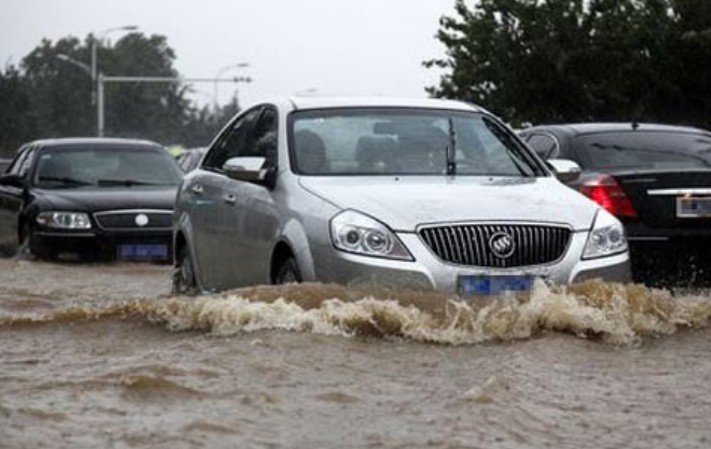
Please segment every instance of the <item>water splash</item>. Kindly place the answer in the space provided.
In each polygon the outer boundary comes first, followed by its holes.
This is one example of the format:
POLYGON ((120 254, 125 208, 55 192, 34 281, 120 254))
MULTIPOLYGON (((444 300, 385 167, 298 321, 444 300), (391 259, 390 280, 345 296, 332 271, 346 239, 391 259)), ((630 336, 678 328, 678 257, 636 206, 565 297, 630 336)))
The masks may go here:
POLYGON ((466 301, 439 293, 348 288, 334 285, 308 284, 271 287, 266 286, 232 291, 219 295, 142 300, 105 308, 68 309, 39 317, 0 318, 0 325, 29 325, 57 322, 137 317, 146 318, 173 331, 197 331, 223 336, 267 330, 275 330, 349 336, 394 337, 429 343, 457 345, 530 338, 548 332, 570 333, 585 338, 597 338, 613 344, 632 345, 646 338, 671 334, 682 328, 706 327, 711 317, 711 295, 705 293, 674 295, 667 290, 649 289, 639 285, 610 284, 597 281, 566 287, 549 287, 540 283, 529 298, 502 297, 493 299, 466 301))

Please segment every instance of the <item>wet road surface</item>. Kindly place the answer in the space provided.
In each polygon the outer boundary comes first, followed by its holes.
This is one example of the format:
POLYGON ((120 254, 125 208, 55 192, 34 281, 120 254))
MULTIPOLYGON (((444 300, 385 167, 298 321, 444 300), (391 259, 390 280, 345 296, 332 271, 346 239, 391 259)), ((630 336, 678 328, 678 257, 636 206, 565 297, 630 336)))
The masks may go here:
POLYGON ((441 295, 399 291, 351 289, 325 285, 252 288, 216 295, 187 298, 169 296, 169 266, 133 264, 101 265, 52 264, 0 259, 0 447, 15 448, 234 448, 333 448, 525 448, 532 447, 623 448, 705 448, 711 446, 711 293, 707 290, 673 294, 668 291, 597 283, 557 291, 540 285, 529 300, 512 298, 464 303, 441 295))

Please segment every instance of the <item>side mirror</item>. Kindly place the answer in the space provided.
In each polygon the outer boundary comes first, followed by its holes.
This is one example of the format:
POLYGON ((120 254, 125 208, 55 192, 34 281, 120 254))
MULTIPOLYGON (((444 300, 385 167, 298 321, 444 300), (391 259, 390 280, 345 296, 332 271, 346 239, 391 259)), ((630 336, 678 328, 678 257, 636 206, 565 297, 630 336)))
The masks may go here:
POLYGON ((4 174, 0 176, 0 185, 14 187, 19 188, 23 188, 25 184, 24 178, 16 174, 4 174))
POLYGON ((237 157, 228 159, 224 164, 222 168, 227 176, 232 179, 242 181, 265 185, 269 187, 273 187, 273 176, 274 168, 266 167, 266 158, 262 157, 237 157))
POLYGON ((565 159, 550 159, 545 162, 549 166, 561 182, 568 183, 575 181, 581 176, 581 167, 576 162, 565 159))

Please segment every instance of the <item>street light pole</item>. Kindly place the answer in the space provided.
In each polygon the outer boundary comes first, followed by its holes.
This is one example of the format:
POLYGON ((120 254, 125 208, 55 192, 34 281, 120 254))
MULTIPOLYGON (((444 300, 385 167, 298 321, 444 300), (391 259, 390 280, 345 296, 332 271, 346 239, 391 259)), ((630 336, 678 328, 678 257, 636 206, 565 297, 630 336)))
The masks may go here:
POLYGON ((103 73, 98 73, 97 86, 98 93, 97 108, 97 133, 98 137, 104 137, 104 77, 103 73))
POLYGON ((91 33, 91 70, 92 82, 96 82, 98 73, 98 55, 97 55, 99 43, 103 40, 105 36, 112 32, 119 31, 133 31, 138 29, 138 26, 132 25, 128 25, 126 26, 116 27, 107 29, 102 31, 98 34, 98 38, 96 33, 91 33))
MULTIPOLYGON (((231 69, 238 68, 246 68, 250 66, 250 64, 246 62, 241 62, 234 64, 225 66, 220 68, 217 72, 215 76, 215 80, 220 79, 222 74, 226 71, 231 69)), ((213 97, 214 107, 216 113, 218 109, 218 83, 216 80, 214 83, 214 93, 213 97)), ((250 82, 249 78, 244 78, 242 82, 250 82)))

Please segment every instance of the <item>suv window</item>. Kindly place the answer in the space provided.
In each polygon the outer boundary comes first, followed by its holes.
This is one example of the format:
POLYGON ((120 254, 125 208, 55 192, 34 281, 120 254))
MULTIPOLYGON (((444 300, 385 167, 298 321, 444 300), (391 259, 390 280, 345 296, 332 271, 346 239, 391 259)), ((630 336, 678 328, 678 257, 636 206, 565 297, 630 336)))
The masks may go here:
POLYGON ((527 143, 537 154, 539 156, 544 159, 554 158, 558 156, 559 152, 559 147, 557 141, 551 135, 543 134, 533 134, 528 138, 527 143))
POLYGON ((236 120, 233 124, 220 138, 217 142, 210 150, 203 165, 205 168, 221 170, 225 162, 229 159, 235 157, 253 155, 249 154, 250 138, 253 126, 255 121, 261 112, 261 108, 257 107, 247 112, 236 120))

